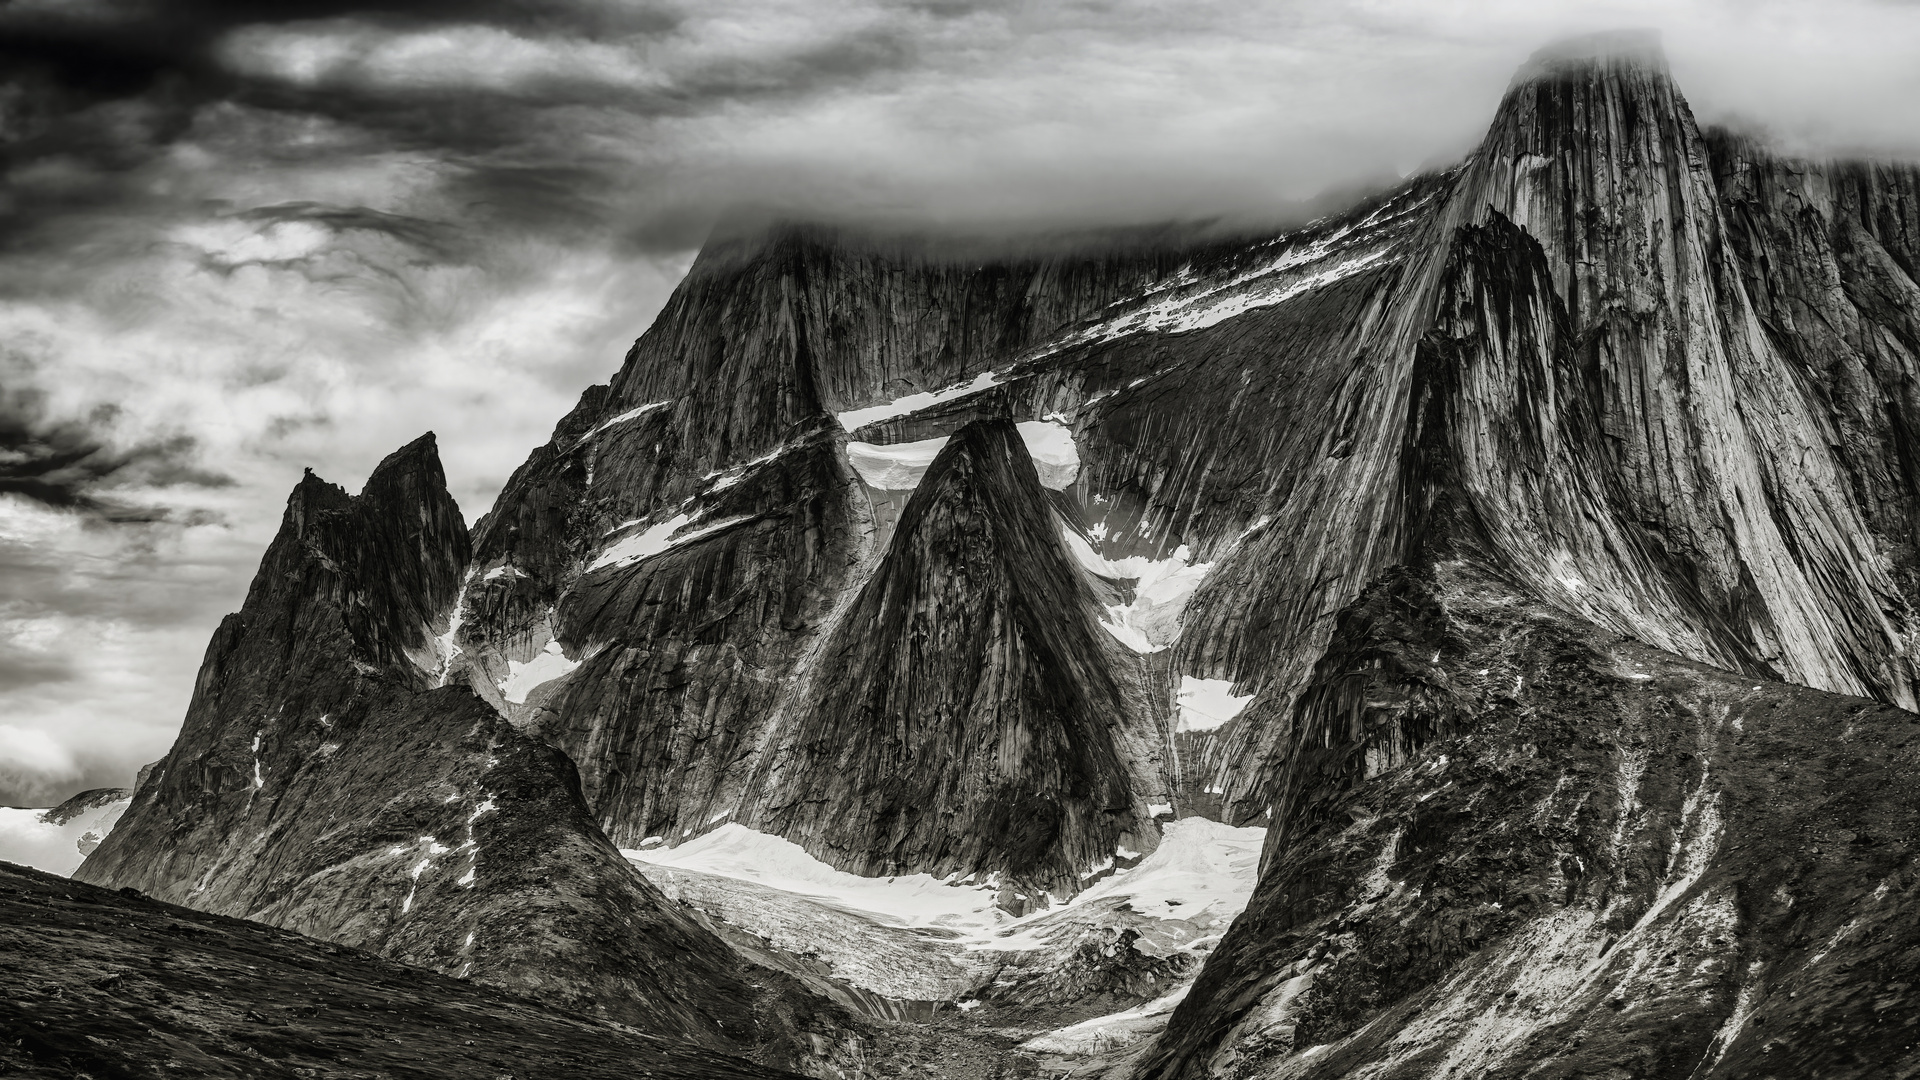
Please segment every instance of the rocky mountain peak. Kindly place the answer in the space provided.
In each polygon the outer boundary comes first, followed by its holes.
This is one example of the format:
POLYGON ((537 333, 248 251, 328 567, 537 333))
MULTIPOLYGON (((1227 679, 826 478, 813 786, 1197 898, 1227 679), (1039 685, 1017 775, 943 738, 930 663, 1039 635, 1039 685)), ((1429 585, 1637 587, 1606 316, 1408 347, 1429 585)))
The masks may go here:
POLYGON ((1584 76, 1590 73, 1641 73, 1661 77, 1667 76, 1668 67, 1659 32, 1652 29, 1638 28, 1603 31, 1566 37, 1541 47, 1516 72, 1510 85, 1514 87, 1544 80, 1584 76))
POLYGON ((985 419, 966 424, 949 439, 914 490, 883 558, 824 647, 838 662, 819 673, 763 783, 761 821, 832 863, 866 874, 931 873, 1002 878, 1020 892, 1071 894, 1082 872, 1107 858, 1138 822, 1117 722, 1129 711, 1111 669, 1110 640, 1098 626, 1099 607, 1068 552, 1025 443, 1011 420, 985 419))

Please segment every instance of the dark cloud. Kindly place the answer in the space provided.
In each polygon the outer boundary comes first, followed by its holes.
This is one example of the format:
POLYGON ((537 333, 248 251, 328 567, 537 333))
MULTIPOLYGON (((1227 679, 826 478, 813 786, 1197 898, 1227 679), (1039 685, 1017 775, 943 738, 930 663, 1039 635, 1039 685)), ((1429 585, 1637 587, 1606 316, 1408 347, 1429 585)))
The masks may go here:
POLYGON ((142 523, 167 519, 169 511, 161 507, 142 506, 114 497, 113 489, 134 486, 153 488, 184 486, 215 488, 233 486, 232 478, 199 465, 196 440, 186 433, 118 448, 104 432, 110 429, 118 409, 109 403, 96 406, 84 420, 61 420, 48 415, 45 391, 32 384, 30 366, 16 358, 10 363, 0 357, 0 374, 6 377, 0 388, 0 493, 15 493, 54 508, 82 511, 106 521, 142 523))

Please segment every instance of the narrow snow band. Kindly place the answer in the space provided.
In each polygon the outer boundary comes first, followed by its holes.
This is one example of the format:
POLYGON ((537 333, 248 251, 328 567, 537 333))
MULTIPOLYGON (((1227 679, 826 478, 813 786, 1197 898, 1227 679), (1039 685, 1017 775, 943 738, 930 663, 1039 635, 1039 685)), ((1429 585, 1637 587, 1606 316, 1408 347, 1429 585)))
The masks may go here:
POLYGON ((844 430, 851 431, 875 422, 913 413, 941 403, 972 395, 999 385, 999 380, 993 372, 984 372, 968 383, 945 388, 939 391, 911 394, 888 403, 839 413, 837 417, 844 430))
POLYGON ((1177 697, 1179 712, 1176 732, 1203 732, 1216 730, 1238 716, 1256 695, 1238 696, 1232 694, 1232 680, 1200 679, 1183 675, 1177 697))
POLYGON ((580 442, 584 442, 610 428, 634 419, 649 412, 672 405, 672 400, 648 403, 620 414, 601 423, 581 436, 580 442))
POLYGON ((690 522, 692 517, 682 512, 667 521, 625 538, 608 547, 588 566, 588 573, 610 566, 627 564, 667 550, 670 545, 673 534, 690 522))
MULTIPOLYGON (((847 444, 849 462, 868 486, 884 490, 909 490, 916 488, 933 461, 951 438, 943 436, 914 442, 875 444, 855 441, 847 444)), ((1070 428, 1052 421, 1028 421, 1016 425, 1043 486, 1051 490, 1065 490, 1078 478, 1080 462, 1070 428)))
POLYGON ((509 675, 497 685, 508 701, 514 704, 524 704, 529 693, 539 686, 569 674, 579 666, 580 661, 567 659, 558 640, 550 640, 542 653, 525 663, 509 660, 509 675))
POLYGON ((723 519, 686 533, 680 531, 695 519, 682 512, 665 522, 618 541, 601 552, 586 569, 588 573, 607 568, 625 566, 679 547, 744 521, 751 520, 755 515, 739 515, 723 519))

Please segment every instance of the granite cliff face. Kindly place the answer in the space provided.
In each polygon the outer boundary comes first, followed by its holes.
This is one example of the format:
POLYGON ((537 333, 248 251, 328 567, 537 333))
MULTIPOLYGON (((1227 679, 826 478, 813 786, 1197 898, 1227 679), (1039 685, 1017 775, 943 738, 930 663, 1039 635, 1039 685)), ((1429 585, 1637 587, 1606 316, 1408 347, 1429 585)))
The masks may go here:
POLYGON ((887 1024, 967 1012, 933 1027, 950 1075, 987 1075, 1030 1058, 1119 1077, 1895 1075, 1914 1063, 1914 663, 1920 515, 1920 169, 1783 160, 1747 138, 1701 131, 1648 38, 1613 34, 1542 52, 1517 75, 1472 157, 1302 228, 1263 237, 1167 231, 1008 255, 941 241, 784 224, 717 235, 609 385, 590 389, 469 534, 444 494, 429 443, 403 449, 355 500, 311 478, 298 489, 246 607, 216 634, 185 730, 80 876, 309 932, 735 1048, 810 1031, 808 1069, 882 1075, 908 1058, 853 1054, 860 1037, 782 977, 887 1024), (1251 833, 1266 852, 1230 911, 1199 903, 1251 833))

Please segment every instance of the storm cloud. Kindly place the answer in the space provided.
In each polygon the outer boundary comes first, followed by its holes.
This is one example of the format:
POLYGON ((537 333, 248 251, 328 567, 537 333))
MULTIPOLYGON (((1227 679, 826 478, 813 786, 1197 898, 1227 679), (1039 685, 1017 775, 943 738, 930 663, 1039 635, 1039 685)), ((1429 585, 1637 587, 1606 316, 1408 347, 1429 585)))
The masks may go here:
POLYGON ((1701 119, 1760 130, 1790 152, 1920 158, 1920 5, 1905 3, 1575 2, 1356 0, 1311 3, 724 0, 240 4, 237 0, 15 0, 0 7, 0 716, 0 802, 47 802, 77 787, 124 782, 171 743, 206 639, 222 613, 236 608, 302 466, 353 489, 383 455, 429 428, 437 431, 452 487, 471 521, 588 383, 604 379, 663 302, 714 221, 739 210, 946 230, 993 242, 1171 221, 1284 222, 1468 151, 1517 65, 1545 40, 1590 29, 1655 26, 1701 119))

